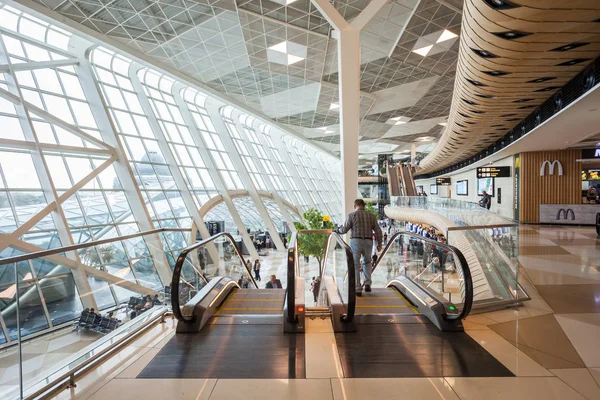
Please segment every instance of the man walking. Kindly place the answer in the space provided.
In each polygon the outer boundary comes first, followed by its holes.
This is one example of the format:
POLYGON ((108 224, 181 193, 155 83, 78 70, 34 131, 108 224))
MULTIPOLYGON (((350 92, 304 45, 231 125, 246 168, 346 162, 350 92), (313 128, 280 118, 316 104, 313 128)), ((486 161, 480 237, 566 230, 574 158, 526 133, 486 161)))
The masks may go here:
POLYGON ((355 211, 349 214, 344 225, 338 228, 337 233, 344 234, 352 230, 350 245, 353 253, 356 281, 356 295, 362 296, 362 287, 360 279, 360 274, 361 256, 363 266, 364 282, 365 292, 371 292, 371 261, 373 245, 373 233, 375 234, 378 252, 382 251, 382 232, 379 226, 375 215, 365 210, 365 204, 363 199, 357 199, 354 203, 354 207, 355 211))
POLYGON ((482 198, 479 203, 481 207, 486 208, 489 210, 490 210, 491 204, 491 196, 485 191, 483 191, 482 194, 482 198))

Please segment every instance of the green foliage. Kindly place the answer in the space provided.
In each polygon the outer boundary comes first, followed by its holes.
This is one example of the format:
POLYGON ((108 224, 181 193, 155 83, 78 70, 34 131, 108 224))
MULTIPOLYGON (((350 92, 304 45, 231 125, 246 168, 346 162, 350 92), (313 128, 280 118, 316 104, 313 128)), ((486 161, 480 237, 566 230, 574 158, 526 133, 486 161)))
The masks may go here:
MULTIPOLYGON (((300 233, 298 236, 298 250, 302 256, 311 256, 316 258, 320 266, 325 254, 328 233, 300 233)), ((298 231, 307 229, 310 230, 331 229, 335 228, 329 217, 324 217, 319 210, 312 208, 303 213, 303 217, 307 224, 307 225, 298 222, 294 224, 298 231)))
POLYGON ((365 205, 365 210, 375 215, 378 221, 380 219, 380 215, 373 205, 374 204, 368 203, 366 204, 365 205))
POLYGON ((380 172, 380 175, 385 176, 387 173, 387 169, 384 167, 382 167, 379 172, 380 172))

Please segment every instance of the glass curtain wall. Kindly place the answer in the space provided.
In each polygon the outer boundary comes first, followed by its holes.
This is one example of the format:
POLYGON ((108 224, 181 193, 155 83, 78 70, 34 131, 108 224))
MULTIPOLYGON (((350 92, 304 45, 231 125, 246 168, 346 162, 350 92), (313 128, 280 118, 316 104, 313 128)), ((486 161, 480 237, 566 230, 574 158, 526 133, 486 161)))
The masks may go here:
MULTIPOLYGON (((131 58, 6 5, 0 3, 0 64, 8 67, 0 69, 0 236, 0 258, 107 238, 119 237, 155 228, 188 228, 203 221, 198 210, 211 199, 229 190, 248 189, 234 167, 221 139, 231 134, 247 170, 258 189, 267 191, 267 181, 277 194, 300 210, 317 205, 325 214, 340 208, 337 178, 330 170, 341 168, 339 160, 265 121, 258 122, 246 111, 238 110, 243 133, 233 129, 216 129, 212 121, 221 117, 229 128, 237 126, 230 116, 211 115, 204 106, 210 95, 199 88, 131 58), (249 145, 259 159, 249 157, 249 145), (267 173, 260 175, 258 165, 267 173), (301 153, 291 149, 302 147, 301 153)), ((185 232, 168 232, 150 237, 122 240, 43 260, 19 263, 0 266, 0 344, 10 341, 16 328, 16 279, 20 282, 19 292, 27 311, 27 324, 22 324, 24 336, 58 325, 76 317, 84 306, 105 309, 127 300, 131 295, 161 288, 178 252, 189 243, 185 232)), ((220 205, 212 209, 230 217, 232 212, 240 214, 249 225, 265 227, 254 205, 241 198, 233 202, 238 211, 220 205)), ((263 200, 276 227, 284 221, 273 201, 263 200)), ((229 110, 235 110, 220 98, 209 97, 229 110)))

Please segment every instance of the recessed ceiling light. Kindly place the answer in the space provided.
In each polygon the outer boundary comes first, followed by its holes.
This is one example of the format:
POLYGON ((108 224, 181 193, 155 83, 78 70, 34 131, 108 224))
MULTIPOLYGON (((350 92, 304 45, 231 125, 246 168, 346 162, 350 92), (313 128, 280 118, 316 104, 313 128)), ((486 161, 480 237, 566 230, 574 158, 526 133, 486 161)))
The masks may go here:
POLYGON ((520 7, 520 6, 514 4, 507 0, 484 0, 486 4, 495 9, 496 10, 508 9, 520 7))
POLYGON ((442 123, 438 123, 438 125, 445 127, 447 126, 447 122, 440 122, 442 123))
POLYGON ((560 63, 555 66, 570 66, 592 60, 589 58, 577 58, 579 59, 575 59, 561 63, 560 63))
POLYGON ((495 32, 493 32, 493 34, 501 38, 507 39, 508 40, 512 40, 517 39, 531 35, 531 33, 524 32, 518 31, 514 30, 516 31, 495 32))
POLYGON ((339 103, 331 103, 330 108, 330 110, 335 110, 340 108, 340 107, 339 103))
POLYGON ((576 42, 568 44, 549 50, 549 51, 556 52, 563 52, 571 50, 580 47, 585 46, 591 44, 589 43, 579 42, 576 42))
POLYGON ((556 90, 562 88, 559 86, 551 86, 541 89, 535 90, 535 92, 544 92, 556 90))
POLYGON ((516 103, 521 103, 528 102, 533 100, 535 100, 531 98, 527 98, 525 99, 520 99, 513 102, 516 103))
POLYGON ((479 87, 483 87, 488 86, 480 82, 470 79, 465 79, 469 82, 474 85, 479 87))
POLYGON ((305 58, 288 54, 287 57, 288 61, 288 65, 290 65, 296 63, 305 59, 305 58))
POLYGON ((556 79, 556 77, 543 77, 532 80, 526 82, 528 83, 540 83, 556 79))
POLYGON ((459 35, 457 35, 450 31, 446 29, 445 29, 441 35, 436 42, 436 43, 440 43, 457 37, 459 35))
POLYGON ((267 57, 270 62, 286 65, 291 65, 306 59, 307 53, 307 47, 297 43, 289 41, 284 41, 267 48, 267 57))
POLYGON ((415 53, 420 55, 424 57, 430 52, 433 47, 433 45, 429 45, 418 49, 412 50, 415 53))
POLYGON ((480 50, 471 48, 471 50, 483 58, 498 58, 498 56, 485 50, 480 50))
POLYGON ((269 49, 280 52, 285 53, 287 53, 287 41, 283 41, 283 42, 277 44, 270 47, 269 48, 269 49))
POLYGON ((504 76, 512 73, 508 72, 500 71, 493 70, 495 71, 482 71, 486 74, 493 76, 504 76))

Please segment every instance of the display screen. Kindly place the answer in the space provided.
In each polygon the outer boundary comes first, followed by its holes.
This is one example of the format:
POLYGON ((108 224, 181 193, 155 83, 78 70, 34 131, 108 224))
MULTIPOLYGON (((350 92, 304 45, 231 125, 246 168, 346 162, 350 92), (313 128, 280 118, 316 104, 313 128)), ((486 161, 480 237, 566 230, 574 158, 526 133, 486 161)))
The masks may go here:
POLYGON ((588 180, 600 180, 600 170, 588 170, 588 180))
POLYGON ((587 173, 586 171, 582 171, 582 181, 586 181, 588 180, 587 177, 587 173))
POLYGON ((478 195, 482 195, 484 190, 485 191, 486 191, 488 195, 494 197, 494 178, 489 177, 487 178, 479 178, 477 184, 478 182, 477 187, 478 195))
POLYGON ((417 190, 417 193, 424 193, 424 189, 423 185, 418 185, 416 186, 417 190))
POLYGON ((437 195, 438 191, 437 193, 437 185, 435 184, 430 184, 430 194, 435 195, 437 195))
POLYGON ((460 180, 462 181, 457 181, 456 186, 456 194, 459 195, 468 195, 468 180, 460 180))

